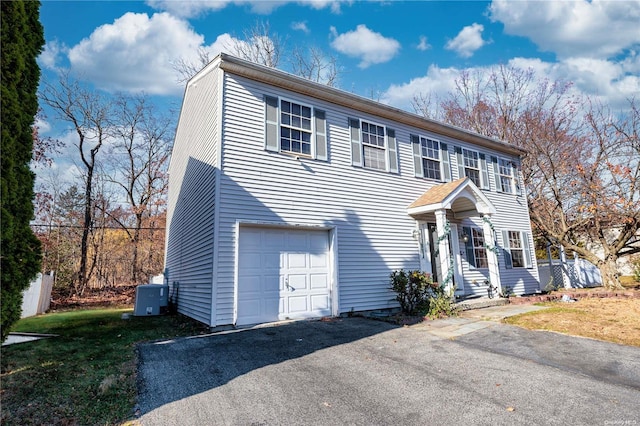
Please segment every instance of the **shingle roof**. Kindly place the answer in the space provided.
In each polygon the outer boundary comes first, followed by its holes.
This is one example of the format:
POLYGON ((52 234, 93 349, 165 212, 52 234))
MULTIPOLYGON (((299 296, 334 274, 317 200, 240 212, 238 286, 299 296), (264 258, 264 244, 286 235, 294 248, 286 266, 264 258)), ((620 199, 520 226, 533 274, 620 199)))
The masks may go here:
POLYGON ((441 203, 453 192, 465 182, 469 178, 461 178, 454 181, 432 187, 412 203, 408 208, 414 208, 428 205, 441 203))

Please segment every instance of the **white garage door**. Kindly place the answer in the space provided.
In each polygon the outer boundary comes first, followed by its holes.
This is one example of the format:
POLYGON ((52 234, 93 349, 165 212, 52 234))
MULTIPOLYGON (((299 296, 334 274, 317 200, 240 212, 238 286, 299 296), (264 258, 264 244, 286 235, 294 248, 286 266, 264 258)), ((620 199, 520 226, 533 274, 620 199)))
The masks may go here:
POLYGON ((329 238, 328 231, 317 231, 242 227, 240 231, 239 244, 237 318, 237 325, 253 324, 288 319, 297 319, 331 315, 330 296, 329 238))

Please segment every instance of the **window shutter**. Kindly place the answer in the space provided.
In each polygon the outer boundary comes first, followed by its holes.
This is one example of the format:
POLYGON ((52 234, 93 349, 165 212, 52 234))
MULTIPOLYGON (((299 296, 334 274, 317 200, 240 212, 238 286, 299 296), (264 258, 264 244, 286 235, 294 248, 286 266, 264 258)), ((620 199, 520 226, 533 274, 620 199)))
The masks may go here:
POLYGON ((410 139, 412 146, 413 151, 414 167, 414 173, 416 177, 424 177, 423 168, 421 149, 419 138, 417 135, 410 134, 410 139))
POLYGON ((443 178, 444 181, 447 182, 451 181, 451 172, 449 158, 448 146, 444 143, 440 143, 441 156, 442 160, 443 178))
POLYGON ((456 155, 456 159, 458 168, 458 178, 462 178, 466 176, 464 164, 463 159, 462 151, 461 147, 454 147, 454 151, 456 155))
POLYGON ((498 160, 496 156, 491 156, 491 160, 494 176, 496 191, 500 192, 501 190, 501 183, 498 164, 498 160))
POLYGON ((328 158, 328 151, 326 131, 326 120, 324 111, 315 109, 314 111, 315 117, 315 144, 316 142, 315 151, 315 158, 319 160, 324 160, 325 162, 328 158))
POLYGON ((529 233, 527 232, 521 232, 521 241, 523 245, 524 256, 525 266, 527 268, 531 268, 532 266, 532 259, 531 252, 529 244, 529 233))
POLYGON ((266 130, 265 139, 265 149, 269 151, 279 152, 278 122, 278 98, 264 95, 266 112, 265 119, 265 126, 266 130))
POLYGON ((486 159, 485 154, 481 153, 479 155, 480 162, 481 176, 481 189, 490 189, 489 177, 488 172, 488 167, 486 159))
POLYGON ((512 269, 513 267, 512 259, 511 254, 510 252, 508 231, 503 229, 502 233, 503 241, 503 247, 502 251, 504 255, 505 263, 505 268, 508 269, 512 269))
POLYGON ((476 265, 473 247, 472 233, 470 227, 466 227, 462 226, 464 236, 465 234, 468 238, 468 240, 465 244, 465 249, 466 257, 468 262, 471 266, 475 267, 476 265))
POLYGON ((397 146, 397 142, 395 134, 395 130, 391 129, 387 129, 388 151, 388 157, 389 171, 393 173, 398 173, 399 169, 398 168, 398 159, 397 146))
POLYGON ((511 163, 512 165, 512 171, 514 179, 515 188, 514 189, 515 194, 519 195, 523 195, 522 192, 522 187, 520 183, 520 176, 518 164, 515 160, 511 163))
POLYGON ((358 119, 349 118, 349 123, 351 139, 351 145, 352 165, 361 167, 363 166, 362 155, 362 146, 360 138, 360 124, 358 119))

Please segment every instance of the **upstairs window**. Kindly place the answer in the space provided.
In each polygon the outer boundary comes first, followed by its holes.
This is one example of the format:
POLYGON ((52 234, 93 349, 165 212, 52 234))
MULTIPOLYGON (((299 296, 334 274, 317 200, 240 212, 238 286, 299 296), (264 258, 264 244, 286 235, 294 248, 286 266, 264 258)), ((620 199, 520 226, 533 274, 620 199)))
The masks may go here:
POLYGON ((286 152, 311 156, 312 124, 312 109, 307 106, 283 100, 281 100, 280 107, 280 121, 281 125, 280 134, 280 150, 286 152))
POLYGON ((410 136, 413 152, 415 176, 441 181, 447 182, 451 180, 451 175, 448 148, 447 144, 441 142, 435 139, 424 136, 411 134, 410 136))
POLYGON ((368 121, 362 120, 355 118, 349 118, 348 121, 351 140, 351 158, 353 166, 362 167, 394 173, 399 173, 399 168, 395 130, 385 126, 368 121))
POLYGON ((479 156, 478 152, 462 148, 462 152, 464 169, 465 176, 469 178, 477 187, 481 187, 479 156))
POLYGON ((499 191, 509 193, 514 193, 515 189, 513 171, 512 162, 502 158, 498 158, 498 166, 499 182, 497 182, 497 186, 499 191))
POLYGON ((361 136, 363 151, 364 168, 365 167, 381 170, 387 170, 386 164, 385 127, 363 121, 361 123, 361 136))
POLYGON ((328 151, 325 112, 316 108, 296 102, 269 96, 265 96, 265 150, 270 151, 299 155, 321 160, 328 160, 328 151))
POLYGON ((424 177, 436 180, 441 180, 440 142, 438 141, 424 137, 420 137, 420 144, 424 177))

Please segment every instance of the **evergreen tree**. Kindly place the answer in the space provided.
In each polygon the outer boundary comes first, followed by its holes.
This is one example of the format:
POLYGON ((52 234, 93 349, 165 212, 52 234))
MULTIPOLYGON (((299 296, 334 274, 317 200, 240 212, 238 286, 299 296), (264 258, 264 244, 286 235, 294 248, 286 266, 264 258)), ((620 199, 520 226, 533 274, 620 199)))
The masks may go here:
POLYGON ((40 73, 36 60, 44 44, 43 28, 39 20, 40 3, 36 1, 1 1, 1 153, 1 196, 0 200, 1 210, 1 294, 1 340, 4 341, 11 327, 20 317, 23 292, 40 269, 41 253, 39 241, 32 232, 29 223, 33 216, 33 190, 35 175, 30 169, 33 145, 33 125, 38 106, 37 91, 40 73))

